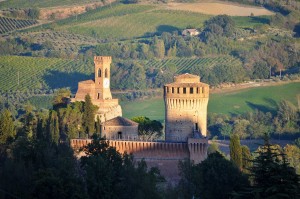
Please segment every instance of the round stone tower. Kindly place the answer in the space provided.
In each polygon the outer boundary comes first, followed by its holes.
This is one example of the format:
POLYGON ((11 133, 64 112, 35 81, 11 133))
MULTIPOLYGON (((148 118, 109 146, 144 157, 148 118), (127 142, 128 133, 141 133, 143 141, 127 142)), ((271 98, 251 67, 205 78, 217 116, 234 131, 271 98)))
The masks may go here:
POLYGON ((186 141, 190 138, 201 138, 206 137, 207 133, 207 108, 209 96, 209 85, 204 83, 200 82, 200 77, 195 75, 187 74, 183 74, 174 77, 174 82, 164 86, 165 115, 165 136, 166 141, 176 142, 177 141, 186 141))

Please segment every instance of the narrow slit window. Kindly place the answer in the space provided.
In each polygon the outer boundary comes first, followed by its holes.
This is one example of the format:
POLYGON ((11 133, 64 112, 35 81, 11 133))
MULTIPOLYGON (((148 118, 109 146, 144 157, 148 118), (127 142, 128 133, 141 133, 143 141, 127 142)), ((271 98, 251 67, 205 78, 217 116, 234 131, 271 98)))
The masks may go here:
POLYGON ((174 87, 172 87, 172 93, 174 93, 174 87))
POLYGON ((183 94, 186 94, 186 88, 184 86, 183 90, 183 94))
POLYGON ((190 90, 190 94, 193 94, 193 88, 191 86, 190 90))

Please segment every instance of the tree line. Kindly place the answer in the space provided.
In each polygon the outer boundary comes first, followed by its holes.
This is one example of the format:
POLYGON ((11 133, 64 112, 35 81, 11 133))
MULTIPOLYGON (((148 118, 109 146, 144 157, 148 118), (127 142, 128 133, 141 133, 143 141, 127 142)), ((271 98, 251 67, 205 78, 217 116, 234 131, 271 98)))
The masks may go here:
POLYGON ((292 103, 286 100, 282 100, 278 105, 277 111, 272 113, 270 112, 264 112, 257 110, 240 115, 235 115, 231 116, 219 114, 208 114, 208 131, 211 132, 210 136, 217 136, 220 138, 228 138, 232 135, 236 134, 242 139, 254 139, 263 138, 266 133, 273 138, 278 139, 291 139, 299 137, 300 121, 300 113, 299 108, 292 103))
MULTIPOLYGON (((108 143, 97 131, 98 127, 93 114, 95 108, 90 101, 90 96, 86 96, 85 103, 78 102, 66 105, 68 91, 62 90, 57 92, 53 101, 53 109, 46 112, 34 112, 30 106, 26 108, 25 112, 18 120, 14 120, 9 110, 4 110, 0 115, 0 198, 7 198, 154 198, 251 198, 255 196, 259 198, 277 197, 295 198, 299 197, 299 176, 295 173, 300 171, 299 164, 300 152, 300 139, 296 140, 294 145, 288 145, 283 149, 278 146, 271 146, 267 138, 264 145, 252 154, 247 147, 240 145, 238 132, 230 135, 230 161, 225 157, 214 144, 210 145, 207 159, 196 165, 188 161, 179 162, 179 167, 181 179, 175 187, 168 186, 157 168, 148 168, 144 161, 135 162, 132 155, 118 153, 115 148, 109 147, 108 143), (86 156, 78 160, 74 157, 74 151, 69 147, 68 140, 80 134, 84 137, 88 136, 93 139, 92 143, 84 147, 82 151, 86 156)), ((144 117, 138 117, 134 119, 141 124, 139 130, 141 134, 152 134, 156 130, 161 132, 161 125, 144 117)), ((290 109, 277 115, 291 118, 290 109)), ((263 113, 256 113, 258 118, 263 113)), ((264 118, 259 118, 263 123, 264 118)))

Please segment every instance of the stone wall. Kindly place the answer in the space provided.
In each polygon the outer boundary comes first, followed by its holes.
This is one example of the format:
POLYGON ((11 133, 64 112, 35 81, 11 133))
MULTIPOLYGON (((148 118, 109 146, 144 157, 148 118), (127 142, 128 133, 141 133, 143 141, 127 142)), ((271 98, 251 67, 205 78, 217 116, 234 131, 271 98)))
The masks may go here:
POLYGON ((207 133, 207 108, 209 96, 209 85, 204 83, 200 82, 200 77, 198 76, 186 73, 186 74, 179 75, 174 77, 174 82, 164 86, 165 117, 165 129, 166 141, 183 141, 187 142, 188 138, 193 138, 206 137, 207 133))
MULTIPOLYGON (((149 167, 154 167, 154 166, 159 168, 163 176, 165 176, 169 182, 178 182, 180 178, 179 176, 178 163, 183 160, 190 159, 196 163, 200 162, 206 158, 208 143, 207 139, 189 139, 188 142, 153 142, 139 141, 117 140, 109 140, 109 146, 115 147, 118 152, 123 153, 125 152, 134 154, 134 159, 137 161, 144 159, 149 167)), ((86 145, 92 141, 91 139, 72 139, 70 144, 72 148, 76 150, 86 145)), ((85 154, 80 154, 81 156, 85 154)))

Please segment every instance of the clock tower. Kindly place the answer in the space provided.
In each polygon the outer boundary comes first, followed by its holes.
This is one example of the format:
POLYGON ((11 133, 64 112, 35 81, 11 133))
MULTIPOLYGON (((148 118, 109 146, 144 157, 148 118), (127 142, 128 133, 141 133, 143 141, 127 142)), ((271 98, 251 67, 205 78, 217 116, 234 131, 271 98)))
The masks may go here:
POLYGON ((95 71, 95 95, 94 99, 99 100, 113 99, 112 98, 112 97, 110 89, 110 65, 112 61, 111 57, 109 56, 96 56, 94 57, 95 71))

